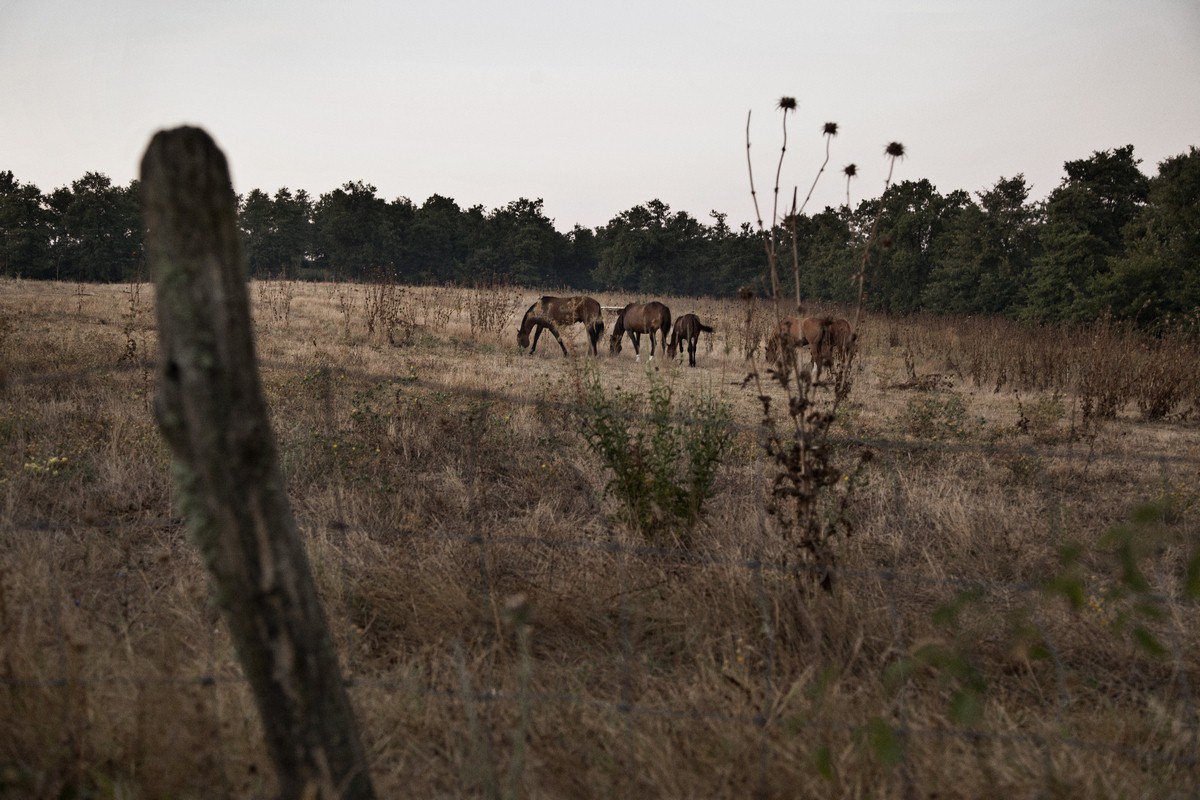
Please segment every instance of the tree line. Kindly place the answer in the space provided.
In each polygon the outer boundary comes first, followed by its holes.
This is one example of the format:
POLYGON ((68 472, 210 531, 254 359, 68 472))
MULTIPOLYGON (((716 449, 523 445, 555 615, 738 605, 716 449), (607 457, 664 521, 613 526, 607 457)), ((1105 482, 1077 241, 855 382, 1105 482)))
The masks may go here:
MULTIPOLYGON (((926 179, 895 183, 877 198, 777 221, 784 297, 794 298, 792 258, 797 260, 803 299, 854 303, 866 232, 878 215, 881 221, 867 257, 866 301, 869 308, 898 313, 926 310, 1054 321, 1085 321, 1106 314, 1147 325, 1191 314, 1200 307, 1200 148, 1161 161, 1154 176, 1145 175, 1130 144, 1065 163, 1063 180, 1043 201, 1031 201, 1024 175, 1001 179, 984 191, 941 193, 926 179)), ((635 295, 732 295, 745 286, 767 294, 763 233, 746 223, 733 228, 717 210, 701 221, 656 199, 619 213, 603 226, 558 232, 539 200, 517 199, 500 208, 460 207, 453 199, 435 194, 419 205, 407 198, 384 200, 372 185, 357 180, 314 198, 303 190, 280 189, 271 195, 256 188, 239 198, 239 220, 250 277, 366 281, 386 279, 412 284, 472 284, 483 280, 574 290, 619 290, 635 295)), ((93 172, 48 194, 0 170, 0 275, 92 283, 147 279, 137 181, 123 187, 93 172)))

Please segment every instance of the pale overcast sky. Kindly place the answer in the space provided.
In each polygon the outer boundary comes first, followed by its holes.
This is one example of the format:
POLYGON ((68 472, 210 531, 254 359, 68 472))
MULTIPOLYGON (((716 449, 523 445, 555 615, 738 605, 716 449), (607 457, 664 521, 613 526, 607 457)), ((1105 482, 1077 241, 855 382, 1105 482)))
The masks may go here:
POLYGON ((385 200, 405 196, 420 204, 434 192, 492 210, 520 197, 540 198, 559 230, 603 225, 622 211, 656 198, 705 222, 715 209, 735 223, 754 220, 747 179, 745 139, 749 111, 756 184, 767 202, 781 143, 779 97, 796 96, 800 110, 791 116, 782 191, 805 194, 825 153, 820 131, 827 120, 840 124, 827 171, 808 211, 845 201, 844 165, 859 165, 850 200, 879 195, 886 171, 883 147, 894 139, 908 148, 895 179, 929 178, 941 193, 985 190, 1001 178, 1024 173, 1038 199, 1061 182, 1063 162, 1131 143, 1149 175, 1163 159, 1200 144, 1200 0, 830 0, 657 2, 653 0, 449 0, 416 2, 200 0, 185 4, 155 0, 0 0, 0 168, 47 192, 97 170, 123 185, 136 176, 141 154, 155 130, 187 123, 206 127, 230 158, 236 191, 306 189, 315 197, 354 179, 374 185, 385 200))

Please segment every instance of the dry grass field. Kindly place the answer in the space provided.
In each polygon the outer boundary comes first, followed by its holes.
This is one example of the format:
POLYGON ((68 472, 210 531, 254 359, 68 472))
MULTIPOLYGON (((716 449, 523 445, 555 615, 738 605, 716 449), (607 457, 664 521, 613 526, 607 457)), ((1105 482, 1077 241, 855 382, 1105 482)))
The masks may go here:
MULTIPOLYGON (((843 476, 821 489, 817 510, 840 531, 829 552, 835 581, 820 588, 768 502, 777 467, 764 448, 762 391, 785 437, 787 396, 778 384, 747 382, 746 350, 760 343, 774 311, 735 300, 664 298, 676 316, 693 311, 717 330, 701 337, 697 368, 624 353, 588 358, 582 328, 563 332, 574 357, 565 358, 548 333, 532 357, 516 348, 516 326, 535 293, 499 286, 470 289, 255 282, 251 286, 262 375, 293 503, 360 722, 381 797, 1074 797, 1185 798, 1199 794, 1200 613, 1194 596, 1200 493, 1200 352, 1182 336, 1146 340, 1107 324, 1069 331, 978 319, 863 317, 850 394, 836 408, 824 452, 843 476), (684 536, 644 531, 627 522, 605 461, 584 437, 588 384, 616 395, 643 397, 666 386, 682 413, 694 395, 728 410, 731 436, 698 522, 684 536)), ((18 797, 272 797, 274 782, 253 703, 173 497, 168 453, 153 422, 155 328, 152 288, 3 281, 0 288, 0 795, 18 797)), ((832 407, 832 389, 820 387, 815 402, 832 407)), ((598 295, 605 306, 640 298, 598 295)))

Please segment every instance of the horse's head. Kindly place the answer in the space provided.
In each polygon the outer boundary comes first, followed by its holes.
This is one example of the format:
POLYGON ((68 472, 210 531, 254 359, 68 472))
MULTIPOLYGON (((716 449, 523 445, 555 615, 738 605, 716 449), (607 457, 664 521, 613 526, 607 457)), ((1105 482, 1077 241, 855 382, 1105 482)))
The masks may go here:
POLYGON ((623 333, 617 333, 615 329, 614 332, 610 338, 610 355, 619 355, 622 350, 622 345, 623 333))
POLYGON ((520 348, 523 349, 527 349, 530 343, 529 336, 529 332, 523 329, 518 331, 517 336, 517 341, 520 348))
POLYGON ((667 345, 667 356, 669 360, 673 360, 676 356, 678 349, 678 339, 672 338, 667 345))

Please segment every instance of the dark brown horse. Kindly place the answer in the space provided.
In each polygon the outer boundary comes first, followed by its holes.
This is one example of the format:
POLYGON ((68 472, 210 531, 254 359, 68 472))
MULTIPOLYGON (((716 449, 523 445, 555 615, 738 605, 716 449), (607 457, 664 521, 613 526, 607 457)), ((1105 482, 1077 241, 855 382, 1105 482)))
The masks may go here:
POLYGON ((696 367, 695 355, 698 340, 701 332, 714 332, 714 328, 703 324, 696 314, 685 314, 675 321, 667 348, 668 358, 672 360, 675 358, 681 342, 686 342, 689 360, 689 366, 696 367))
POLYGON ((665 350, 672 322, 669 308, 661 302, 654 301, 644 304, 631 303, 621 311, 614 325, 610 340, 610 353, 616 355, 621 352, 623 335, 628 333, 638 360, 640 361, 640 338, 642 333, 649 334, 650 346, 650 359, 653 359, 656 347, 655 334, 660 334, 662 347, 665 350))
POLYGON ((538 340, 543 330, 549 330, 558 342, 565 357, 567 350, 556 326, 584 323, 588 335, 591 353, 597 355, 597 342, 605 329, 600 304, 594 299, 583 296, 563 297, 543 296, 528 309, 523 318, 517 336, 519 347, 524 348, 530 345, 529 332, 535 328, 530 355, 535 353, 538 340))
MULTIPOLYGON (((834 339, 834 330, 837 324, 833 317, 812 317, 802 318, 791 316, 781 320, 767 341, 766 358, 784 372, 791 363, 794 352, 800 347, 808 346, 812 365, 812 383, 819 383, 821 370, 833 364, 832 358, 835 346, 834 339)), ((846 330, 850 326, 846 322, 846 330)))

